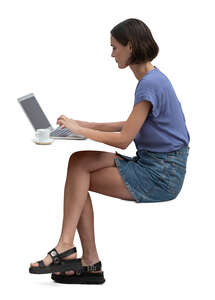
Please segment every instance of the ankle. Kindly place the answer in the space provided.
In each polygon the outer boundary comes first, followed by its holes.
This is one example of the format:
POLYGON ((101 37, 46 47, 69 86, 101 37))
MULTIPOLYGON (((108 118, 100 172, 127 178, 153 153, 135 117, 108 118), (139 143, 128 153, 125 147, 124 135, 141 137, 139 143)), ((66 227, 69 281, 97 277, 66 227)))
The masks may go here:
POLYGON ((91 265, 96 263, 100 261, 99 257, 98 256, 98 255, 91 256, 87 256, 83 254, 81 260, 82 258, 82 262, 86 265, 91 265))
POLYGON ((89 260, 85 260, 82 256, 81 261, 83 266, 88 266, 93 265, 99 262, 99 259, 89 260))
POLYGON ((59 241, 56 247, 58 249, 66 250, 69 249, 73 248, 74 246, 73 242, 69 242, 65 241, 67 242, 63 241, 59 241))

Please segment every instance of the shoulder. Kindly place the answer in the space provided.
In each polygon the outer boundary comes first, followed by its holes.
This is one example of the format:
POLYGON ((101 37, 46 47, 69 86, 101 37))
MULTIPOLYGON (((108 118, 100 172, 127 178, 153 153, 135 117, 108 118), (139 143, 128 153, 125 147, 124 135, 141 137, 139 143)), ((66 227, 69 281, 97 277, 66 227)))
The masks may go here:
POLYGON ((160 94, 163 93, 161 92, 172 87, 171 83, 167 76, 165 75, 161 72, 157 72, 156 74, 153 74, 153 76, 143 77, 138 83, 135 90, 135 94, 143 93, 143 92, 147 93, 160 94))

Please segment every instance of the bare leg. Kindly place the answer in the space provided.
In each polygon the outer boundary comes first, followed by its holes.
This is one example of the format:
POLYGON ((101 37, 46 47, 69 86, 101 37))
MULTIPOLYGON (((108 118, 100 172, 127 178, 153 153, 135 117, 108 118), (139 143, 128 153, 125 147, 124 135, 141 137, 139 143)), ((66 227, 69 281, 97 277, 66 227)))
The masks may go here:
POLYGON ((90 173, 84 169, 75 164, 69 168, 65 187, 64 200, 64 214, 62 230, 60 238, 58 244, 65 244, 63 243, 73 244, 74 237, 80 216, 86 202, 89 188, 90 180, 90 173))
MULTIPOLYGON (((64 216, 62 230, 60 238, 56 248, 60 252, 61 252, 73 247, 73 242, 75 233, 82 211, 85 213, 82 219, 78 230, 82 233, 81 238, 83 235, 83 245, 86 245, 86 240, 87 236, 91 236, 94 231, 93 220, 93 213, 91 200, 88 192, 89 188, 90 180, 90 173, 80 166, 73 161, 73 164, 68 167, 67 177, 64 192, 64 216), (88 204, 85 211, 82 210, 87 202, 88 198, 88 204), (86 233, 84 230, 88 231, 90 233, 86 233), (89 227, 91 223, 91 229, 89 227)), ((96 263, 98 261, 98 257, 97 253, 92 253, 90 258, 85 257, 88 264, 92 259, 94 255, 96 259, 96 263)), ((51 264, 51 259, 48 254, 44 260, 43 259, 45 265, 51 264)), ((94 239, 94 233, 93 238, 91 237, 91 241, 89 242, 89 246, 95 249, 95 245, 91 244, 96 241, 94 239)), ((73 254, 67 257, 68 259, 75 258, 77 254, 73 254)), ((90 250, 83 250, 83 255, 88 255, 90 250)), ((39 266, 35 262, 32 266, 39 266)), ((83 263, 87 263, 83 259, 83 263)))
MULTIPOLYGON (((91 198, 89 193, 88 191, 87 199, 86 201, 80 217, 79 220, 77 228, 81 242, 83 251, 82 260, 82 265, 91 265, 99 261, 100 261, 97 251, 95 242, 94 223, 94 216, 92 203, 91 198)), ((74 271, 67 271, 65 274, 70 275, 74 274, 74 271)), ((96 271, 99 272, 101 271, 96 271)))
MULTIPOLYGON (((90 195, 90 193, 88 192, 86 201, 80 217, 78 223, 77 228, 81 242, 83 251, 82 260, 82 265, 91 265, 99 261, 100 260, 97 251, 95 242, 94 223, 94 216, 92 203, 90 195)), ((74 274, 74 271, 67 271, 65 274, 70 275, 74 274)), ((58 272, 54 273, 57 274, 61 274, 58 272)))
MULTIPOLYGON (((113 158, 117 157, 117 155, 110 153, 95 151, 82 151, 71 156, 68 167, 66 182, 64 192, 64 214, 62 230, 60 238, 56 248, 59 253, 65 251, 74 246, 73 242, 76 229, 78 227, 80 237, 83 249, 83 254, 82 261, 85 262, 84 259, 90 264, 97 262, 99 260, 95 244, 93 217, 93 210, 90 196, 88 191, 91 190, 106 195, 122 199, 133 199, 126 187, 117 169, 114 165, 113 158)), ((52 260, 48 254, 44 260, 43 259, 45 265, 49 265, 52 260)), ((76 254, 72 254, 66 258, 69 259, 76 258, 76 254)), ((38 266, 38 263, 35 263, 31 266, 38 266)))
POLYGON ((99 257, 97 251, 95 240, 94 225, 94 215, 92 203, 91 198, 89 193, 88 191, 87 199, 86 201, 79 220, 77 228, 81 242, 83 251, 82 259, 89 265, 99 261, 99 257))

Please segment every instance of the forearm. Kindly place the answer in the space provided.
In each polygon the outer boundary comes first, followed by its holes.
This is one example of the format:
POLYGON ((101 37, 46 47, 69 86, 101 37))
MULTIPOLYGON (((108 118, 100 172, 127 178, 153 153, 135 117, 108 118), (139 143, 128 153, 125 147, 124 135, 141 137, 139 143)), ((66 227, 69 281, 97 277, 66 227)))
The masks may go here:
POLYGON ((121 133, 115 132, 105 132, 88 128, 80 127, 79 127, 77 132, 76 133, 84 136, 95 141, 109 145, 117 148, 124 149, 124 142, 123 142, 121 133))
POLYGON ((98 130, 106 132, 118 132, 122 131, 123 126, 125 122, 126 121, 116 122, 101 123, 93 122, 89 122, 77 120, 75 120, 78 124, 79 125, 82 127, 91 129, 98 130))
POLYGON ((98 123, 94 122, 92 123, 92 127, 91 127, 92 129, 101 131, 106 132, 119 132, 121 131, 123 126, 125 122, 126 121, 123 121, 119 122, 114 122, 102 123, 98 123))

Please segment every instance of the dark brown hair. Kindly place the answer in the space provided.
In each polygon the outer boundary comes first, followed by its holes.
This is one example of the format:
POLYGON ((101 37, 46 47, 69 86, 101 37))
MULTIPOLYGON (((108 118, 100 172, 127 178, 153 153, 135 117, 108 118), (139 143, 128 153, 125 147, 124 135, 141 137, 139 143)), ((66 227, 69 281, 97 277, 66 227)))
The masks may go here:
POLYGON ((111 30, 111 34, 121 45, 126 46, 130 41, 132 48, 132 53, 129 59, 128 64, 134 64, 145 63, 154 59, 158 55, 159 49, 157 44, 154 39, 150 30, 145 23, 137 19, 131 18, 119 23, 111 30))

